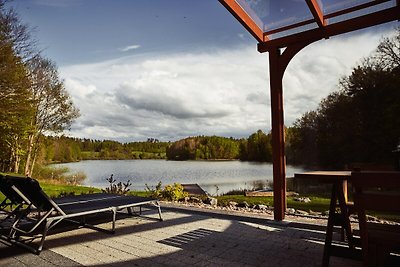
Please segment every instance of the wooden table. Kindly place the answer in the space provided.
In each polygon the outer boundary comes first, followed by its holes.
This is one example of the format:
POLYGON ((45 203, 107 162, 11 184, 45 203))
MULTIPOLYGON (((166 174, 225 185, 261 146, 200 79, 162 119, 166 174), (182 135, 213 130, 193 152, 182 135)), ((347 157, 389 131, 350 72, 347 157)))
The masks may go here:
POLYGON ((334 225, 340 224, 343 228, 345 232, 350 251, 349 254, 355 254, 354 245, 354 241, 349 218, 347 192, 347 183, 351 176, 351 172, 347 171, 314 171, 312 172, 298 173, 294 175, 295 178, 302 179, 311 179, 316 180, 322 183, 327 183, 332 184, 332 188, 330 204, 328 221, 324 248, 323 261, 323 266, 329 266, 329 261, 330 255, 343 254, 343 250, 344 249, 332 246, 332 238, 334 225), (335 212, 338 204, 341 213, 335 212))

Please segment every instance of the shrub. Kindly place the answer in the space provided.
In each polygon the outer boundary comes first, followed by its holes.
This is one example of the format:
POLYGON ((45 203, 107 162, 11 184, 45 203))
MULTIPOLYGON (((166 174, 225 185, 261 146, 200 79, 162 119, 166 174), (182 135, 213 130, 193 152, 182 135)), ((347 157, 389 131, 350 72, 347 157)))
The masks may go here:
POLYGON ((83 172, 79 172, 72 174, 68 175, 64 175, 63 180, 66 184, 73 185, 78 185, 82 183, 86 178, 86 174, 83 172))
POLYGON ((113 178, 113 174, 111 174, 109 178, 105 179, 110 183, 109 187, 101 190, 106 193, 110 193, 117 194, 126 195, 130 190, 128 187, 132 185, 129 180, 125 183, 119 182, 116 184, 115 185, 116 180, 113 178))
POLYGON ((47 166, 43 167, 36 167, 32 176, 38 180, 53 184, 58 184, 77 185, 81 184, 86 178, 86 174, 82 172, 73 173, 69 173, 70 170, 66 167, 61 167, 57 168, 47 166))
POLYGON ((183 191, 183 187, 181 184, 175 183, 172 185, 167 185, 161 193, 162 194, 162 198, 167 200, 176 201, 184 198, 188 196, 188 194, 187 193, 183 191))
POLYGON ((188 192, 184 192, 183 187, 182 185, 178 183, 174 183, 173 185, 166 185, 163 190, 162 188, 162 184, 163 183, 159 182, 156 187, 155 190, 151 189, 146 183, 146 186, 147 190, 151 192, 151 196, 156 198, 160 198, 164 200, 173 201, 177 201, 182 199, 188 196, 188 192))
POLYGON ((161 181, 159 181, 155 188, 155 189, 149 187, 148 184, 145 184, 146 188, 146 191, 150 192, 151 197, 158 198, 162 198, 162 193, 161 195, 162 188, 161 190, 162 185, 161 181))

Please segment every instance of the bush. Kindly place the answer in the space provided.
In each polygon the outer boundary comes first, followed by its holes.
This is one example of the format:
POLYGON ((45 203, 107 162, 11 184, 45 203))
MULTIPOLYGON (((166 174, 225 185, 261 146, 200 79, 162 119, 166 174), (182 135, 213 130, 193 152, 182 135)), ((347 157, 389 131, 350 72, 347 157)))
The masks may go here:
POLYGON ((147 190, 151 192, 151 196, 157 198, 170 201, 177 201, 183 199, 188 196, 188 192, 184 192, 183 187, 182 185, 178 183, 174 183, 173 185, 166 185, 163 190, 162 188, 162 184, 163 183, 159 182, 156 187, 155 189, 150 189, 150 188, 146 183, 146 186, 147 190))
POLYGON ((113 178, 113 174, 111 174, 109 178, 105 179, 111 184, 106 189, 102 190, 103 192, 108 193, 126 195, 130 190, 128 187, 132 185, 129 180, 125 183, 119 182, 116 184, 115 185, 116 180, 113 178))
POLYGON ((167 200, 176 201, 184 198, 188 196, 188 194, 187 193, 183 191, 183 187, 181 184, 175 183, 172 185, 167 185, 161 193, 162 194, 162 198, 167 200))
POLYGON ((78 185, 82 183, 86 178, 86 174, 82 172, 73 173, 69 173, 70 170, 66 167, 64 167, 56 168, 47 166, 43 167, 44 166, 35 168, 33 175, 32 175, 35 179, 49 183, 55 184, 78 185))

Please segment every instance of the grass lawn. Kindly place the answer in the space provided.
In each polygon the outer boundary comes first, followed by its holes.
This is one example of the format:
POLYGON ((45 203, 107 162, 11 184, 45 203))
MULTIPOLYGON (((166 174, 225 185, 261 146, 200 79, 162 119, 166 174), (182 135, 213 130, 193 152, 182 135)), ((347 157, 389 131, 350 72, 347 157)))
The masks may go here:
POLYGON ((95 193, 102 192, 101 189, 92 187, 81 186, 65 185, 51 184, 40 182, 40 184, 42 188, 46 193, 48 195, 53 198, 62 195, 69 195, 73 194, 78 195, 82 194, 95 193))
MULTIPOLYGON (((102 192, 102 189, 98 188, 83 186, 63 185, 59 185, 49 184, 44 182, 40 182, 40 184, 42 188, 49 196, 53 198, 62 195, 72 195, 72 194, 76 195, 102 192)), ((129 191, 128 194, 137 196, 148 197, 151 193, 147 191, 129 191)))
MULTIPOLYGON (((99 188, 90 187, 84 186, 62 185, 56 184, 52 184, 44 182, 39 181, 40 184, 43 190, 44 191, 45 191, 47 195, 53 198, 60 196, 67 195, 76 195, 102 192, 103 191, 99 188)), ((134 192, 129 192, 129 194, 140 196, 147 197, 149 196, 149 192, 145 191, 132 191, 134 192)), ((5 196, 0 192, 0 202, 4 200, 5 196)))

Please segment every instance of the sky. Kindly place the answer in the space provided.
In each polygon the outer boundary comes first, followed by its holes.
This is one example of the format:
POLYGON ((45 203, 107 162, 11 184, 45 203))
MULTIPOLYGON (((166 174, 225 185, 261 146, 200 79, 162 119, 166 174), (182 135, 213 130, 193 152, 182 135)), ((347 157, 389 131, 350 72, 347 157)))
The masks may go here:
MULTIPOLYGON (((163 141, 175 141, 189 136, 212 135, 239 138, 246 138, 259 129, 269 133, 271 125, 268 62, 268 53, 257 53, 257 42, 233 16, 216 0, 15 0, 11 3, 24 22, 35 28, 34 35, 44 56, 55 62, 66 87, 81 115, 64 134, 69 136, 102 140, 106 139, 123 142, 142 141, 153 138, 163 141)), ((285 125, 289 126, 305 112, 316 109, 320 101, 330 93, 338 89, 339 78, 350 75, 352 69, 373 51, 383 37, 391 34, 396 24, 390 23, 311 44, 294 57, 286 70, 283 82, 284 90, 285 125)))

